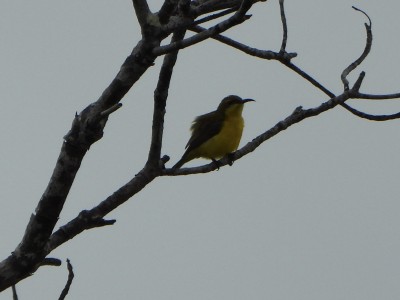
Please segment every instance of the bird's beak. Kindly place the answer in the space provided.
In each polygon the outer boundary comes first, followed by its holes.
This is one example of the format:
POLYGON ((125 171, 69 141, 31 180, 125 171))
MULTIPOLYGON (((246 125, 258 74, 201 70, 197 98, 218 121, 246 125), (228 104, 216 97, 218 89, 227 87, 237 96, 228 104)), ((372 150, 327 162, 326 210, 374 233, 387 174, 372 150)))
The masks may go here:
POLYGON ((253 101, 253 102, 256 100, 252 99, 243 99, 242 101, 244 102, 242 103, 251 102, 253 101))

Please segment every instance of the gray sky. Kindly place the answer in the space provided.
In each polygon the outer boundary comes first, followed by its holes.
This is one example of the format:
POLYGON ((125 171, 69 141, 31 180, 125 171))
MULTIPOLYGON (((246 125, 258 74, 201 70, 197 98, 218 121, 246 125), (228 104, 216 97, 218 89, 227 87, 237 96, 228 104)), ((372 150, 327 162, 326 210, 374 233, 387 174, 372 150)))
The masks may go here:
MULTIPOLYGON (((53 252, 53 256, 64 260, 70 257, 76 274, 69 299, 199 299, 350 300, 400 299, 400 282, 399 160, 398 121, 379 123, 359 119, 339 107, 332 111, 289 128, 230 167, 205 175, 157 179, 139 194, 109 216, 117 219, 116 225, 85 232, 53 252)), ((0 12, 1 75, 0 88, 2 92, 0 196, 3 202, 0 221, 0 256, 4 259, 19 243, 29 218, 47 184, 65 135, 70 127, 74 114, 96 100, 113 78, 124 60, 138 40, 140 32, 130 1, 5 1, 0 12)), ((287 116, 298 106, 313 107, 326 100, 325 95, 278 63, 252 58, 212 40, 182 51, 173 77, 167 109, 163 153, 171 156, 171 164, 179 159, 189 136, 188 128, 194 116, 213 110, 225 95, 234 94, 257 99, 245 108, 246 125, 242 145, 287 116)), ((398 36, 400 3, 394 0, 345 1, 288 1, 286 5, 289 30, 288 51, 297 52, 299 56, 293 61, 336 94, 343 89, 340 79, 340 72, 361 53, 365 44, 365 17, 350 8, 354 5, 368 12, 373 22, 374 40, 372 50, 364 64, 349 78, 353 81, 362 69, 367 73, 362 92, 379 93, 399 92, 400 46, 398 36)), ((86 156, 61 216, 59 226, 73 218, 83 209, 91 208, 129 180, 140 170, 147 156, 151 126, 152 97, 161 59, 153 66, 123 100, 124 107, 110 117, 103 139, 92 147, 86 156)), ((277 0, 253 6, 251 20, 226 34, 254 47, 278 51, 281 41, 281 27, 277 0)), ((65 262, 61 268, 45 267, 17 286, 20 299, 56 299, 66 282, 67 272, 65 262)), ((399 101, 374 102, 354 100, 347 103, 370 113, 392 113, 400 111, 399 101)), ((0 293, 0 299, 11 299, 11 290, 0 293)), ((153 10, 158 9, 162 1, 151 1, 153 10)), ((190 165, 197 165, 206 161, 197 160, 190 165)))

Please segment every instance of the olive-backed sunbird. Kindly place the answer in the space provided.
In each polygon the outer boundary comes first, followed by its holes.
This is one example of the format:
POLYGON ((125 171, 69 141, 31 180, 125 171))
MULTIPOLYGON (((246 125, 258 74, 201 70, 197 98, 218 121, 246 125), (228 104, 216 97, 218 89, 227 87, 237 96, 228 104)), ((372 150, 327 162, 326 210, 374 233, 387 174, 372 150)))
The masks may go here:
POLYGON ((215 111, 196 117, 192 124, 191 129, 192 134, 186 146, 186 150, 181 159, 171 168, 177 169, 186 163, 196 158, 203 158, 210 159, 214 161, 237 150, 240 142, 244 126, 244 121, 242 115, 243 108, 245 103, 251 101, 255 101, 252 99, 243 99, 235 95, 230 95, 223 99, 215 111))

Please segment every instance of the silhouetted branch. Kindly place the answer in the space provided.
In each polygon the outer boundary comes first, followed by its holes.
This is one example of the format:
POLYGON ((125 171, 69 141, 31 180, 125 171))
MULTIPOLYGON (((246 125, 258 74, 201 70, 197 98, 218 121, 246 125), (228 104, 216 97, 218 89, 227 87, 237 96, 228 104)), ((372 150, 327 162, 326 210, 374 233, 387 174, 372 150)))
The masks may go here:
POLYGON ((226 15, 230 14, 236 11, 236 9, 234 8, 230 8, 218 13, 210 15, 201 19, 197 20, 193 22, 193 26, 196 25, 208 22, 212 20, 214 20, 226 15))
MULTIPOLYGON (((298 108, 290 115, 234 153, 233 158, 237 160, 253 151, 261 144, 291 126, 307 118, 315 116, 340 105, 355 115, 369 120, 382 121, 400 118, 400 114, 375 116, 358 111, 345 103, 346 99, 368 99, 375 100, 399 98, 400 93, 384 95, 371 95, 358 92, 365 74, 362 72, 351 90, 347 78, 348 74, 361 64, 370 51, 372 43, 372 22, 368 15, 357 8, 353 8, 365 14, 370 22, 366 24, 367 38, 365 48, 361 56, 344 70, 341 76, 346 91, 337 97, 310 75, 291 63, 291 59, 296 57, 297 53, 286 53, 286 49, 288 32, 283 0, 279 0, 283 33, 280 53, 252 48, 219 34, 251 18, 246 14, 254 3, 267 0, 210 0, 206 1, 166 0, 158 14, 152 14, 146 0, 132 0, 142 31, 143 37, 133 49, 113 80, 96 101, 90 104, 79 114, 75 116, 70 131, 67 133, 52 175, 36 209, 29 222, 22 240, 10 256, 0 263, 0 291, 12 286, 16 295, 15 283, 29 276, 42 265, 60 265, 60 260, 46 257, 52 250, 86 230, 114 224, 115 220, 102 219, 109 213, 139 192, 157 176, 182 175, 210 172, 216 168, 215 163, 193 168, 186 168, 177 170, 163 169, 169 157, 165 156, 160 159, 166 101, 172 73, 176 60, 178 50, 211 38, 253 56, 270 60, 277 60, 298 74, 327 95, 331 99, 312 109, 298 108), (90 147, 102 137, 109 115, 121 107, 120 101, 131 88, 154 63, 157 56, 165 55, 154 97, 155 106, 153 120, 153 130, 148 162, 138 174, 106 199, 90 210, 84 210, 75 218, 54 232, 54 228, 83 159, 90 147), (234 12, 231 17, 207 29, 195 25, 222 17, 234 12), (184 32, 189 26, 197 34, 184 40, 184 32), (174 35, 169 45, 160 46, 161 42, 173 32, 174 35), (219 12, 195 21, 199 16, 214 12, 219 12)), ((222 158, 220 162, 222 166, 230 163, 232 158, 222 158)), ((72 267, 67 260, 69 270, 73 277, 72 267)))
POLYGON ((62 226, 56 231, 52 234, 45 248, 45 253, 50 253, 53 249, 57 247, 61 244, 71 239, 83 231, 88 229, 95 228, 112 225, 117 221, 115 220, 106 220, 102 218, 107 214, 99 215, 96 210, 87 211, 89 210, 82 210, 76 218, 66 224, 62 226))
POLYGON ((235 14, 226 20, 219 23, 204 31, 186 39, 179 41, 173 42, 167 45, 154 48, 152 52, 154 56, 158 56, 194 45, 229 29, 234 26, 240 24, 250 17, 245 15, 250 8, 252 4, 253 4, 251 0, 243 0, 242 4, 235 14))
POLYGON ((344 107, 353 114, 361 118, 373 121, 386 121, 398 119, 400 118, 400 112, 398 113, 393 114, 389 115, 374 115, 365 113, 357 110, 353 108, 346 104, 342 104, 343 108, 344 107))
MULTIPOLYGON (((169 88, 173 70, 178 56, 178 51, 167 54, 164 58, 163 63, 161 68, 157 85, 154 94, 154 104, 153 115, 152 136, 148 159, 148 164, 152 164, 156 168, 160 168, 160 161, 162 142, 164 127, 164 119, 169 88)), ((185 35, 186 30, 179 30, 172 35, 171 43, 175 43, 181 41, 185 35)))
POLYGON ((357 97, 354 97, 358 99, 373 100, 397 100, 399 97, 400 99, 400 93, 386 94, 381 95, 377 95, 361 93, 357 93, 357 97))
POLYGON ((323 92, 329 97, 331 98, 335 97, 335 95, 310 75, 289 61, 281 61, 282 63, 290 69, 292 70, 311 83, 312 85, 316 87, 323 92))
POLYGON ((169 20, 172 15, 173 12, 176 8, 179 1, 180 0, 165 0, 158 14, 159 20, 161 24, 165 24, 168 23, 169 20))
POLYGON ((145 167, 132 179, 92 209, 83 211, 75 218, 59 229, 51 235, 45 249, 45 253, 49 253, 62 244, 84 231, 91 228, 114 224, 115 220, 111 220, 107 221, 102 219, 106 215, 125 202, 140 191, 155 178, 159 175, 159 171, 152 168, 145 167))
POLYGON ((59 298, 59 300, 64 300, 67 295, 71 286, 74 276, 73 268, 71 264, 69 259, 67 259, 67 260, 68 278, 65 286, 59 298))
POLYGON ((46 258, 41 262, 40 266, 61 266, 62 263, 60 259, 54 258, 46 258))
POLYGON ((132 0, 133 4, 136 14, 138 21, 142 29, 148 24, 148 17, 151 13, 147 2, 146 0, 132 0))
MULTIPOLYGON (((279 53, 268 50, 262 50, 248 46, 225 36, 219 34, 210 38, 230 46, 247 54, 260 58, 270 60, 290 60, 298 55, 295 53, 279 53)), ((200 26, 195 26, 188 28, 192 31, 199 33, 208 30, 200 26)))
POLYGON ((363 11, 353 6, 353 10, 354 9, 363 13, 368 18, 369 22, 369 24, 365 23, 366 30, 367 34, 367 38, 365 47, 363 52, 359 58, 352 63, 343 71, 341 75, 341 79, 344 85, 344 89, 347 90, 349 89, 349 83, 346 77, 347 77, 349 73, 362 63, 369 53, 371 49, 372 43, 372 24, 371 20, 367 14, 363 11))
POLYGON ((282 24, 283 30, 283 35, 282 42, 280 50, 281 54, 282 53, 286 52, 287 34, 288 30, 287 29, 287 23, 284 8, 284 0, 279 0, 280 10, 282 24))
MULTIPOLYGON (((210 1, 200 1, 198 2, 203 2, 199 5, 194 5, 193 10, 192 8, 193 14, 194 14, 198 16, 211 13, 217 11, 232 8, 238 9, 243 2, 243 0, 212 0, 210 1)), ((246 1, 252 5, 258 2, 265 2, 268 0, 249 0, 251 1, 246 1)))

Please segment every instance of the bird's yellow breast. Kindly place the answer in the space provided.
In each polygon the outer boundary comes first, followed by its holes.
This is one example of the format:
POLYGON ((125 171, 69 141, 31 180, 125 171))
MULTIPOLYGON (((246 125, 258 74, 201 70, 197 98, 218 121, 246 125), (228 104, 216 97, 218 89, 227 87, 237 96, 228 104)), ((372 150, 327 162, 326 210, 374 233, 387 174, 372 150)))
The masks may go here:
POLYGON ((233 107, 228 109, 225 113, 225 118, 220 132, 205 142, 193 151, 194 156, 201 157, 209 159, 218 159, 224 156, 237 150, 240 142, 244 126, 244 121, 241 114, 243 109, 243 105, 234 105, 233 107))

